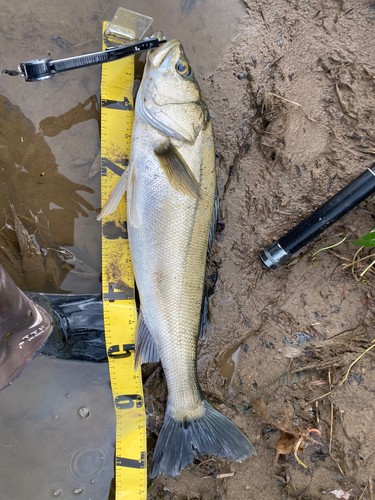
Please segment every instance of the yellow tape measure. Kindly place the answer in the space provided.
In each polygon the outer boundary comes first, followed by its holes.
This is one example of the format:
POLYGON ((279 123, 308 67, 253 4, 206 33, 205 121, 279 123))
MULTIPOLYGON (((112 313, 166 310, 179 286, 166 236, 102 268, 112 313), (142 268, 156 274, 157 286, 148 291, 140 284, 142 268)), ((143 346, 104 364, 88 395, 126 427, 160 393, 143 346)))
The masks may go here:
MULTIPOLYGON (((115 468, 116 500, 129 499, 133 500, 146 499, 147 495, 146 438, 146 423, 141 373, 140 369, 134 372, 134 347, 137 316, 134 294, 134 279, 127 236, 126 213, 126 200, 122 199, 114 214, 102 218, 102 278, 104 326, 111 384, 116 416, 116 461, 115 468)), ((108 198, 110 192, 122 173, 129 157, 133 117, 133 104, 132 91, 134 76, 134 58, 130 57, 102 65, 101 104, 101 193, 102 207, 108 198)))

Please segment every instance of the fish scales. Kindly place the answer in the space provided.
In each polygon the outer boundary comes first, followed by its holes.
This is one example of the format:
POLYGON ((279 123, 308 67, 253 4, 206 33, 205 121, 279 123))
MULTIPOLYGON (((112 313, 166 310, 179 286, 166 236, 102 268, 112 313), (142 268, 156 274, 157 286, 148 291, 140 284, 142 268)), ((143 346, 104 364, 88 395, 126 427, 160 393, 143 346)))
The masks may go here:
POLYGON ((137 118, 134 124, 133 160, 136 167, 135 195, 142 223, 138 229, 128 225, 130 249, 140 296, 143 316, 158 347, 169 390, 169 404, 173 412, 183 418, 187 410, 195 410, 201 403, 196 377, 196 344, 199 326, 206 260, 207 246, 215 193, 215 164, 211 125, 199 134, 193 147, 184 145, 180 147, 180 152, 200 184, 202 191, 201 199, 185 196, 171 187, 153 153, 154 147, 162 134, 137 118), (145 134, 153 140, 143 141, 145 134))

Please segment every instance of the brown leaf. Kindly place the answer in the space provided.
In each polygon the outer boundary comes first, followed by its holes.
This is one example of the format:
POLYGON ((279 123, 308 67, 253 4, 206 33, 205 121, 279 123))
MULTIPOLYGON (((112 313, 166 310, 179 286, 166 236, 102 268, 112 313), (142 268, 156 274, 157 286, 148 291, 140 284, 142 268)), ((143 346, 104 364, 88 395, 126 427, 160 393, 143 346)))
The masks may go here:
POLYGON ((281 431, 279 439, 276 446, 276 450, 277 456, 281 454, 284 455, 291 453, 297 441, 296 437, 292 435, 285 432, 281 431))
POLYGON ((277 428, 286 433, 291 434, 297 438, 298 439, 301 435, 302 434, 300 429, 293 423, 293 420, 289 413, 285 411, 284 414, 283 418, 279 422, 275 422, 274 424, 277 428))
POLYGON ((266 404, 265 404, 261 398, 256 398, 252 400, 252 407, 254 412, 263 420, 268 423, 273 424, 272 418, 271 417, 268 412, 266 404))

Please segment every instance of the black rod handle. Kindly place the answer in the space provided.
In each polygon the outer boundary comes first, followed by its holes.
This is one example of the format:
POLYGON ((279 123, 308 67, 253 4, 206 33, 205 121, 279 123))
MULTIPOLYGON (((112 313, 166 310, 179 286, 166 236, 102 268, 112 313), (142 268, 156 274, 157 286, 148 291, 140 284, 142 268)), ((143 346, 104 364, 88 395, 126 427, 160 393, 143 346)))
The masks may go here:
POLYGON ((299 250, 313 239, 363 201, 375 191, 375 162, 374 164, 306 218, 275 242, 268 246, 260 252, 260 257, 264 265, 270 269, 274 269, 278 267, 283 263, 293 254, 299 250))

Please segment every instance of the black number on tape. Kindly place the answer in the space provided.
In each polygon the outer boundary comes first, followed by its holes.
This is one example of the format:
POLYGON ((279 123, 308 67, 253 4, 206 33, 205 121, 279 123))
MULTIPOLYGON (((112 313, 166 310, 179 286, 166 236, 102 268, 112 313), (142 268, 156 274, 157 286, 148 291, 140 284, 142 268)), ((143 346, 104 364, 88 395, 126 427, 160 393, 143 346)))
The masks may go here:
POLYGON ((118 224, 114 221, 109 221, 103 224, 103 230, 102 228, 104 238, 108 239, 109 240, 115 240, 120 238, 124 239, 127 239, 128 237, 127 227, 127 223, 124 221, 119 224, 118 224))
POLYGON ((120 349, 120 345, 114 345, 109 347, 108 350, 108 357, 115 358, 126 358, 130 356, 131 356, 131 351, 134 350, 134 344, 123 344, 120 349))
POLYGON ((130 409, 136 406, 136 408, 141 408, 143 404, 142 397, 139 395, 120 395, 115 398, 115 404, 116 408, 122 410, 126 409, 130 409))
POLYGON ((140 460, 136 460, 119 457, 116 457, 116 465, 118 466, 134 468, 141 469, 141 468, 145 468, 146 464, 146 459, 145 461, 146 456, 145 452, 141 452, 141 458, 140 460))
POLYGON ((134 289, 130 287, 124 283, 120 285, 113 282, 108 282, 108 292, 103 294, 103 299, 113 303, 116 300, 123 300, 132 299, 134 296, 134 289))

